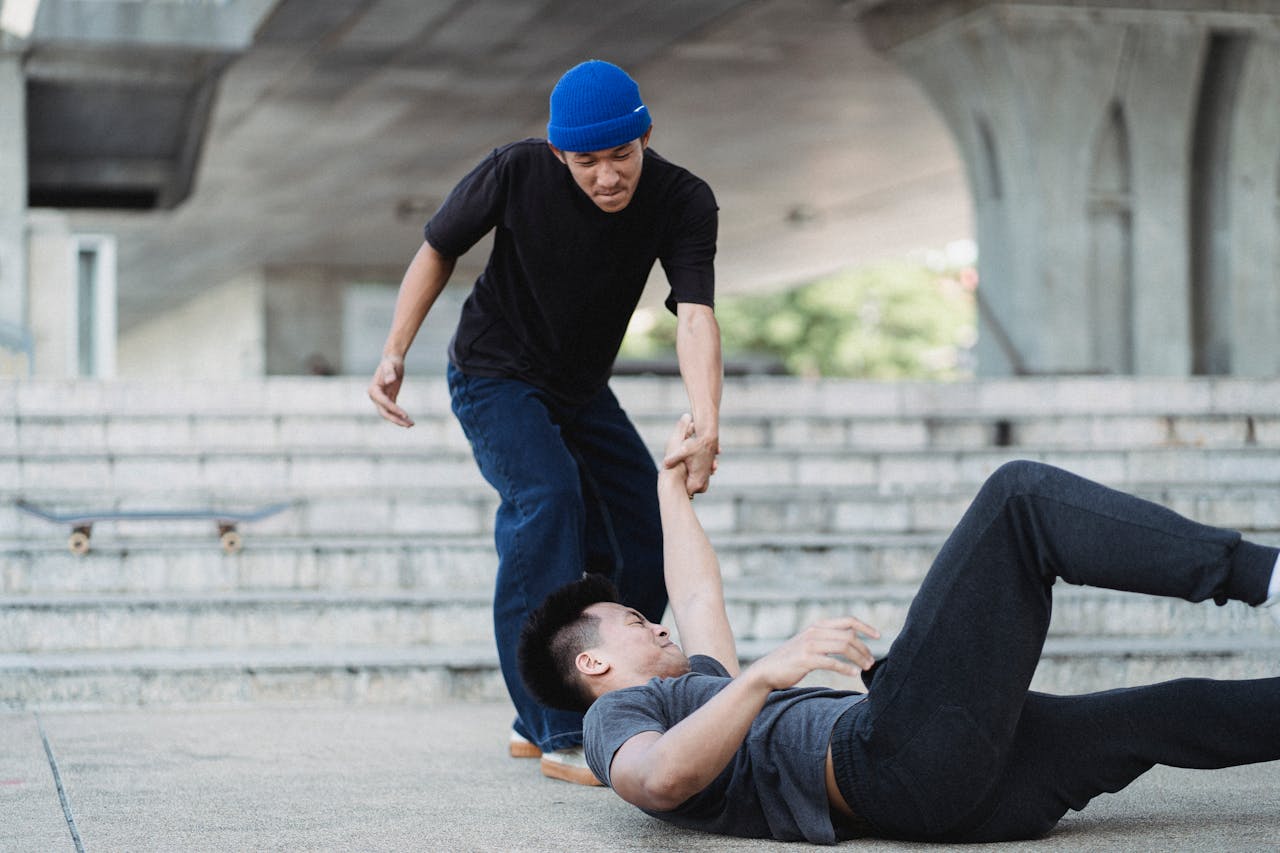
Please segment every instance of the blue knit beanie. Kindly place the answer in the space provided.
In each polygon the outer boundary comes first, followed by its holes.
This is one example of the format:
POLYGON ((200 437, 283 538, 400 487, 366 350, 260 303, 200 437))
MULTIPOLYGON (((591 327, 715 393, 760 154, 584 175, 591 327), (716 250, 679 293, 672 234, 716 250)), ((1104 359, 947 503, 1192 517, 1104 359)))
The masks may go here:
POLYGON ((617 147, 642 136, 651 125, 649 114, 641 99, 638 86, 628 74, 616 65, 601 60, 591 60, 577 65, 562 76, 550 95, 550 120, 547 127, 547 140, 558 149, 573 152, 588 152, 617 147))

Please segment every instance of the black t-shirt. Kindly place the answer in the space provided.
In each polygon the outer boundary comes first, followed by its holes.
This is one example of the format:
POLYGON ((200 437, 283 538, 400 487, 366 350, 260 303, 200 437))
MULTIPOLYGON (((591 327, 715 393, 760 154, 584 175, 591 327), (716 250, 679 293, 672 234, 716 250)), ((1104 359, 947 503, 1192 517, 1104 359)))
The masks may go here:
POLYGON ((496 229, 493 251, 465 304, 448 356, 462 372, 480 376, 518 378, 569 402, 582 402, 606 384, 624 334, 655 261, 661 262, 671 288, 666 304, 672 312, 679 301, 713 306, 717 205, 707 183, 647 148, 637 188, 629 205, 617 213, 602 212, 575 183, 567 167, 556 158, 543 140, 529 139, 497 149, 459 183, 425 227, 426 241, 445 257, 459 257, 491 230, 496 229))

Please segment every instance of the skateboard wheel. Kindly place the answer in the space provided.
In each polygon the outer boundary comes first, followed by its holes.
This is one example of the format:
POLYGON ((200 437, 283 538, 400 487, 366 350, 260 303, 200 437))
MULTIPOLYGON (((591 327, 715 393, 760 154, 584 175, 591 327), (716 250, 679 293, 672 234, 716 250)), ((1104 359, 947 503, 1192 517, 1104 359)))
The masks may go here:
POLYGON ((88 531, 78 529, 71 533, 68 540, 68 545, 71 552, 77 555, 84 555, 89 551, 90 545, 90 536, 88 531))
POLYGON ((225 553, 230 554, 236 554, 241 550, 243 543, 241 535, 237 532, 233 530, 226 530, 220 534, 220 542, 225 553))

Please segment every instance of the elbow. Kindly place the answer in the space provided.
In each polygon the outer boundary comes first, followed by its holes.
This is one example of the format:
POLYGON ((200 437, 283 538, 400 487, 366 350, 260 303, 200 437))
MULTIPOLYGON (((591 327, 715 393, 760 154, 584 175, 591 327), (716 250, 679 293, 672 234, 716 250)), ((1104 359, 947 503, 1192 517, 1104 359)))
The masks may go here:
POLYGON ((681 310, 678 317, 678 329, 690 333, 701 335, 714 332, 718 338, 719 327, 713 310, 710 306, 693 303, 685 303, 680 306, 681 310))
POLYGON ((697 792, 688 780, 674 774, 658 774, 647 779, 643 787, 644 806, 650 810, 661 811, 670 811, 677 808, 697 792))
POLYGON ((457 262, 457 258, 443 254, 428 243, 426 245, 433 259, 437 264, 451 272, 455 267, 457 262))

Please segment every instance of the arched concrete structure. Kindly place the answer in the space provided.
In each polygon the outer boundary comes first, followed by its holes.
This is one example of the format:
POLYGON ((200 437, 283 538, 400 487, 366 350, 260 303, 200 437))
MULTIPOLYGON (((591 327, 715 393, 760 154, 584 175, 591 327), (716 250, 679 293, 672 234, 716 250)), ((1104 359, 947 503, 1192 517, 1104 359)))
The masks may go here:
POLYGON ((381 0, 232 0, 214 5, 128 0, 0 0, 0 12, 39 7, 30 41, 0 32, 0 107, 36 115, 28 141, 10 123, 0 130, 0 318, 19 329, 37 315, 60 320, 24 281, 67 264, 54 250, 60 228, 119 239, 121 324, 134 338, 124 363, 150 367, 156 353, 199 337, 174 322, 203 298, 238 332, 223 360, 281 374, 302 370, 318 340, 329 362, 357 372, 354 316, 382 311, 362 296, 393 287, 425 216, 482 150, 543 127, 546 90, 566 65, 598 50, 636 70, 658 109, 659 149, 710 179, 721 201, 723 290, 786 283, 832 270, 835 259, 864 260, 886 245, 937 245, 937 235, 968 236, 952 142, 902 75, 864 47, 862 31, 920 83, 949 127, 967 173, 983 268, 979 370, 990 373, 1276 374, 1280 367, 1280 11, 1259 0, 837 0, 619 2, 583 23, 580 4, 381 0), (56 97, 67 80, 98 84, 109 77, 116 102, 170 103, 179 121, 132 122, 149 146, 168 125, 168 158, 88 160, 69 141, 114 152, 129 139, 92 110, 66 134, 48 111, 94 100, 56 97), (154 211, 27 217, 20 188, 26 182, 52 198, 82 177, 148 184, 154 211), (195 195, 170 212, 192 185, 200 139, 208 137, 195 195), (215 107, 208 102, 217 71, 236 55, 215 107), (23 228, 41 249, 23 257, 23 228), (14 152, 31 149, 31 168, 14 152))
MULTIPOLYGON (((72 202, 137 201, 137 210, 63 207, 27 215, 32 303, 21 314, 42 350, 66 339, 67 256, 55 247, 85 233, 117 240, 120 376, 190 375, 191 366, 215 374, 303 373, 316 354, 343 372, 364 373, 381 345, 396 283, 420 240, 422 223, 457 180, 491 147, 545 130, 547 94, 562 70, 591 55, 616 61, 637 76, 655 119, 655 149, 710 181, 722 206, 718 283, 722 294, 778 287, 971 236, 962 168, 945 128, 914 82, 861 38, 855 4, 831 0, 621 0, 604 5, 568 0, 229 0, 214 4, 148 0, 41 0, 30 39, 16 47, 31 101, 34 178, 89 173, 98 186, 63 198, 72 202), (163 106, 197 102, 208 71, 227 57, 195 174, 139 161, 120 149, 130 133, 189 127, 176 109, 159 122, 143 118, 163 106), (110 133, 59 132, 58 86, 88 72, 85 93, 113 89, 110 133), (192 193, 173 209, 185 176, 194 180, 192 193), (52 150, 71 138, 94 150, 52 150), (183 66, 195 74, 180 86, 183 66)), ((445 304, 429 318, 413 354, 416 370, 440 370, 457 305, 445 304)), ((463 260, 445 299, 459 302, 482 260, 481 246, 463 260)), ((69 358, 37 356, 37 375, 60 375, 69 358)), ((60 103, 94 115, 94 97, 60 103)), ((661 271, 648 295, 661 303, 661 271)), ((5 10, 33 0, 0 0, 5 10)))
POLYGON ((1026 0, 875 0, 862 19, 875 45, 888 52, 920 82, 948 123, 968 168, 981 256, 983 311, 979 362, 982 373, 1091 373, 1275 375, 1280 369, 1280 301, 1276 271, 1280 242, 1275 195, 1280 135, 1280 12, 1272 3, 1186 0, 1061 0, 1051 3, 1026 0))

